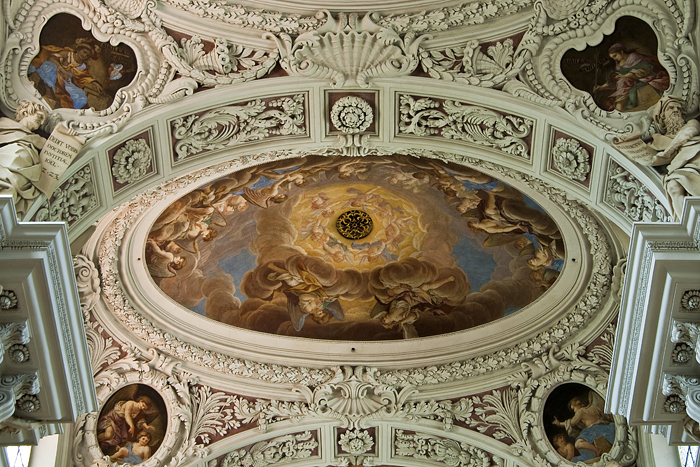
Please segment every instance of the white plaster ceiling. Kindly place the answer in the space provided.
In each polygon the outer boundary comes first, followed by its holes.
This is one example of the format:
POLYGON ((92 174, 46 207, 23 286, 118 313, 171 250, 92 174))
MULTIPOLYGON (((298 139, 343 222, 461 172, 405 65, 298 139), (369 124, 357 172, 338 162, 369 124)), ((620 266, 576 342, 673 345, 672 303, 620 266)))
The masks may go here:
MULTIPOLYGON (((464 422, 449 436, 479 447, 507 465, 570 465, 547 443, 541 412, 550 391, 565 380, 585 383, 604 395, 606 364, 591 363, 617 312, 617 299, 611 292, 613 269, 625 255, 626 234, 634 220, 662 221, 670 217, 658 174, 624 159, 608 142, 615 134, 635 130, 651 132, 651 111, 624 113, 599 109, 589 94, 569 86, 559 66, 565 51, 598 45, 623 16, 634 16, 658 27, 659 58, 672 76, 668 93, 683 95, 690 114, 698 109, 695 24, 662 2, 584 2, 576 8, 564 1, 334 3, 332 8, 311 2, 252 2, 244 4, 160 1, 152 8, 144 3, 33 3, 21 10, 5 44, 18 46, 4 56, 6 69, 17 68, 4 79, 3 111, 13 108, 20 99, 39 99, 26 77, 27 64, 36 52, 39 31, 51 15, 65 12, 79 17, 98 40, 126 43, 136 52, 140 73, 109 109, 100 112, 57 109, 53 122, 62 119, 90 141, 65 176, 59 211, 40 200, 26 218, 68 220, 70 236, 78 246, 90 234, 82 253, 100 269, 101 294, 87 323, 100 402, 104 403, 116 388, 138 380, 163 392, 170 412, 183 411, 182 426, 198 419, 182 408, 194 400, 179 393, 190 385, 238 397, 301 404, 300 425, 291 423, 293 408, 276 418, 264 411, 276 437, 317 427, 320 447, 304 465, 332 464, 337 451, 337 423, 312 411, 310 397, 333 382, 351 385, 361 380, 375 390, 385 385, 398 395, 405 387, 418 390, 396 404, 464 400, 494 391, 519 403, 507 442, 499 442, 493 428, 506 426, 480 418, 478 430, 464 422), (524 191, 555 218, 566 240, 567 262, 563 275, 546 295, 513 316, 481 327, 442 336, 394 342, 330 342, 264 335, 205 320, 163 296, 151 280, 142 261, 147 231, 166 206, 187 192, 228 173, 265 162, 313 154, 354 156, 395 153, 446 160, 480 169, 524 191), (272 101, 302 95, 303 122, 297 135, 275 134, 255 140, 229 140, 178 159, 174 131, 177 119, 201 117, 210 111, 262 102, 268 111, 272 101), (445 116, 444 100, 529 122, 525 154, 514 154, 489 143, 402 131, 402 96, 431 99, 445 116), (416 63, 415 72, 400 73, 396 64, 379 63, 360 80, 349 59, 330 69, 331 57, 342 56, 339 38, 354 35, 376 48, 396 47, 399 66, 449 48, 475 50, 468 41, 504 47, 508 38, 519 40, 510 59, 489 68, 499 52, 475 52, 472 69, 433 78, 416 63), (331 132, 329 94, 373 94, 375 130, 365 140, 331 132), (187 37, 200 34, 208 53, 215 38, 224 39, 231 54, 237 45, 258 51, 271 62, 256 77, 239 70, 222 72, 194 60, 198 49, 187 37), (114 153, 129 140, 146 139, 153 158, 144 175, 124 183, 115 183, 114 153), (553 162, 558 140, 572 140, 587 156, 588 170, 576 179, 553 162), (297 36, 320 28, 315 47, 306 48, 297 36), (344 375, 334 365, 353 366, 359 376, 344 375), (391 28, 398 35, 383 42, 377 38, 391 28), (362 20, 369 7, 378 14, 362 20)), ((208 446, 189 424, 152 465, 162 465, 179 451, 181 465, 200 465, 272 437, 224 424, 220 439, 208 446)), ((418 429, 396 413, 376 416, 376 459, 388 464, 424 465, 409 456, 395 456, 395 429, 418 429)), ((99 456, 93 425, 80 430, 78 452, 99 456)), ((624 427, 612 453, 628 465, 635 462, 624 427)), ((421 428, 433 436, 444 435, 440 416, 417 416, 421 428)), ((168 430, 181 428, 175 415, 168 430)))

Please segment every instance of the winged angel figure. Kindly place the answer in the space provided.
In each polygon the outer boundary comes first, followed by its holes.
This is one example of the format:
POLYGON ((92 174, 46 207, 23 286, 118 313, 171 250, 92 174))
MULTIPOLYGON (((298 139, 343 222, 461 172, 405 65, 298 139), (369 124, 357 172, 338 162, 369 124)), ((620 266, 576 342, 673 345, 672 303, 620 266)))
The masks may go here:
POLYGON ((268 266, 273 272, 268 275, 269 280, 283 282, 282 287, 286 297, 288 310, 291 322, 297 331, 301 330, 307 316, 311 315, 312 320, 320 324, 325 324, 333 317, 341 321, 345 319, 344 311, 336 297, 329 296, 324 289, 324 287, 316 276, 308 270, 302 259, 298 257, 295 261, 287 262, 286 269, 269 262, 268 266))

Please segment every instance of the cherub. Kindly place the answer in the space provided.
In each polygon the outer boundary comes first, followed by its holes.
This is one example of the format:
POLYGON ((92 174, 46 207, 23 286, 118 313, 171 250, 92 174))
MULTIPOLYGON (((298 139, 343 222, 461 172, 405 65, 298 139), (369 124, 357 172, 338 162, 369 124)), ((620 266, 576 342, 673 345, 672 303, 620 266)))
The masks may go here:
POLYGON ((538 249, 533 252, 533 257, 528 260, 527 263, 530 268, 534 270, 543 267, 547 267, 552 265, 554 261, 554 256, 551 249, 545 245, 541 245, 538 249))
POLYGON ((325 245, 329 241, 331 237, 326 227, 315 221, 311 229, 311 240, 319 245, 325 245))
POLYGON ((149 459, 152 453, 151 447, 149 444, 151 440, 151 434, 145 431, 138 432, 138 442, 134 443, 130 443, 125 446, 120 448, 114 455, 110 456, 110 459, 124 464, 137 465, 149 459))
POLYGON ((98 439, 101 448, 105 453, 111 446, 120 446, 134 436, 137 428, 149 432, 154 432, 154 427, 148 424, 144 418, 146 413, 153 405, 151 399, 146 396, 141 396, 134 400, 123 400, 116 403, 112 410, 102 417, 100 419, 98 423, 98 439))
POLYGON ((572 460, 576 453, 575 447, 563 433, 557 433, 552 439, 552 444, 556 447, 559 454, 567 460, 572 460))
POLYGON ((287 195, 280 193, 280 186, 287 181, 284 178, 277 181, 271 185, 257 190, 252 190, 247 187, 243 187, 243 197, 249 202, 263 208, 267 208, 271 206, 271 203, 281 203, 287 199, 287 195))
POLYGON ((419 319, 419 312, 412 308, 411 304, 406 300, 398 299, 391 302, 388 307, 384 304, 378 301, 370 314, 370 318, 378 318, 383 327, 387 329, 396 328, 402 330, 405 338, 414 338, 418 336, 413 323, 419 319))
POLYGON ((379 318, 380 323, 387 329, 394 327, 402 330, 405 338, 419 337, 413 324, 419 317, 419 307, 424 308, 426 304, 434 314, 444 314, 444 312, 434 307, 441 305, 444 299, 435 291, 445 284, 455 281, 454 275, 441 280, 426 282, 417 287, 402 283, 386 288, 385 293, 391 300, 387 303, 376 297, 377 302, 370 313, 370 318, 379 318))
POLYGON ((326 257, 330 256, 330 257, 334 262, 341 263, 345 261, 351 262, 348 252, 348 248, 343 244, 339 242, 333 237, 329 237, 329 238, 323 245, 323 249, 327 252, 326 257))
POLYGON ((147 241, 147 262, 149 271, 153 277, 158 277, 162 278, 175 276, 178 270, 185 266, 185 258, 179 255, 181 248, 173 242, 169 242, 165 247, 165 249, 161 249, 155 241, 149 238, 147 241))
POLYGON ((350 178, 354 175, 358 177, 358 179, 363 180, 366 178, 369 171, 369 165, 364 163, 360 163, 354 159, 349 162, 341 164, 337 167, 338 174, 339 173, 338 177, 343 180, 346 180, 350 178))
POLYGON ((249 205, 245 198, 241 195, 230 193, 218 201, 217 201, 211 205, 218 210, 222 215, 229 215, 236 211, 242 212, 248 209, 249 205))
POLYGON ((593 391, 589 391, 587 398, 579 396, 571 398, 569 405, 570 409, 574 412, 574 416, 567 420, 561 422, 555 416, 551 424, 564 427, 571 436, 577 438, 574 445, 579 451, 588 450, 594 455, 586 458, 597 457, 607 451, 614 441, 615 435, 615 426, 610 416, 604 413, 604 400, 593 391), (604 445, 607 449, 603 449, 604 445))
POLYGON ((324 192, 320 192, 315 195, 304 195, 304 198, 311 199, 311 208, 314 210, 325 209, 330 201, 330 197, 324 192))
POLYGON ((462 214, 463 214, 476 208, 482 199, 477 196, 475 191, 469 191, 467 195, 459 198, 460 201, 456 209, 462 214))
POLYGON ((380 187, 375 187, 365 192, 363 192, 355 188, 349 188, 347 191, 348 193, 352 193, 356 195, 355 197, 346 202, 343 208, 349 207, 350 206, 354 208, 364 208, 367 206, 372 206, 378 208, 381 200, 381 196, 373 193, 380 187))
POLYGON ((430 185, 430 177, 428 173, 424 171, 414 172, 410 174, 403 172, 396 172, 389 180, 389 184, 401 184, 402 188, 409 190, 416 194, 422 191, 430 185))
POLYGON ((372 263, 381 257, 388 261, 392 259, 392 255, 386 250, 387 243, 383 241, 379 240, 371 243, 358 244, 354 241, 351 246, 355 249, 362 250, 353 254, 355 261, 359 260, 360 265, 366 262, 372 263))

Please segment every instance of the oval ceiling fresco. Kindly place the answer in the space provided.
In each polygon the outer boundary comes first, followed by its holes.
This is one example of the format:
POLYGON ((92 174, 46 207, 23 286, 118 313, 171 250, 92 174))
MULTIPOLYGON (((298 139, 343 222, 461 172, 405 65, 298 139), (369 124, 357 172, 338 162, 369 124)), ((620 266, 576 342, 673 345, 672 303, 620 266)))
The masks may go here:
POLYGON ((564 263, 564 246, 556 223, 536 203, 512 187, 476 170, 446 163, 403 156, 352 158, 312 156, 252 167, 224 177, 190 192, 167 207, 151 228, 146 245, 146 262, 152 278, 165 294, 192 311, 232 326, 274 334, 336 340, 385 340, 431 336, 471 328, 507 316, 537 299, 554 283, 564 263))

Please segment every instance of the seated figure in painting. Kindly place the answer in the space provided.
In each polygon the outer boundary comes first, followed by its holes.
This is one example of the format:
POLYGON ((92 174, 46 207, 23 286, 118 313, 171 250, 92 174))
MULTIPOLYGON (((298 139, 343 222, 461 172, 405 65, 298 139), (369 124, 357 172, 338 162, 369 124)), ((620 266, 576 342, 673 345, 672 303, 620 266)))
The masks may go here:
POLYGON ((641 54, 628 50, 626 46, 620 43, 616 43, 611 46, 608 51, 609 56, 616 62, 615 71, 608 83, 594 87, 594 92, 602 90, 613 90, 608 99, 608 110, 616 110, 624 112, 628 112, 647 109, 656 103, 670 84, 669 75, 654 56, 641 54))
POLYGON ((41 174, 41 161, 38 153, 43 147, 46 141, 44 138, 34 133, 46 119, 46 113, 40 105, 26 100, 18 106, 15 117, 16 121, 6 118, 0 118, 0 194, 9 194, 13 197, 18 214, 25 213, 33 200, 42 193, 33 184, 38 181, 41 174))
MULTIPOLYGON (((574 412, 574 416, 567 420, 561 421, 554 417, 553 424, 566 429, 567 433, 575 439, 574 447, 580 452, 575 461, 585 461, 599 457, 610 450, 615 438, 615 425, 610 416, 603 411, 604 401, 595 391, 589 391, 588 397, 573 397, 569 404, 570 409, 574 412)), ((569 455, 571 450, 565 446, 557 446, 561 455, 563 449, 569 455)))
POLYGON ((103 84, 92 74, 88 66, 88 60, 95 60, 99 58, 100 48, 93 39, 77 39, 73 47, 59 47, 50 45, 42 46, 40 52, 32 61, 28 70, 29 77, 47 102, 54 108, 70 108, 74 109, 91 108, 102 110, 108 108, 112 100, 105 92, 103 84))
POLYGON ((124 447, 126 442, 133 438, 137 432, 137 428, 143 431, 152 432, 154 428, 147 423, 146 416, 152 406, 152 402, 150 398, 146 396, 142 396, 134 400, 127 400, 117 402, 113 409, 99 419, 98 424, 98 432, 97 439, 103 452, 107 453, 116 447, 117 452, 124 447))

